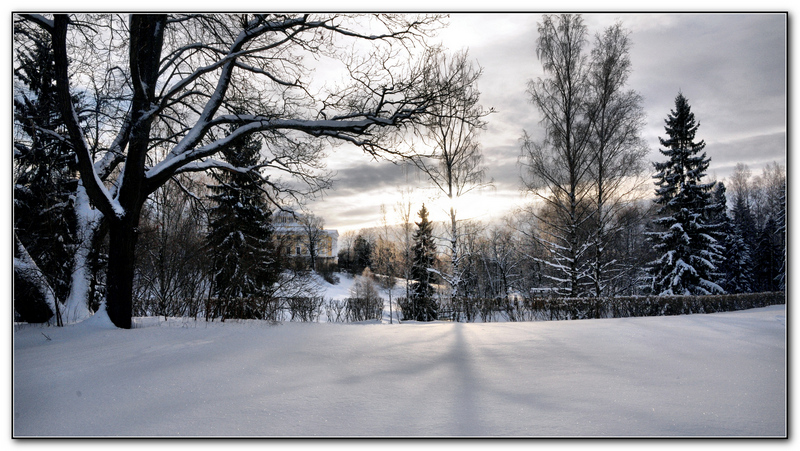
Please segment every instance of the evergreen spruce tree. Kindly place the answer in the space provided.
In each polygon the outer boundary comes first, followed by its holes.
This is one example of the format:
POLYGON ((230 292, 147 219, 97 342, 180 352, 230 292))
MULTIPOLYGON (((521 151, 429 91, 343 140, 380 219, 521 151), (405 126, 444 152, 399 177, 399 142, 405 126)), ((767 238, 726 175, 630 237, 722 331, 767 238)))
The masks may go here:
MULTIPOLYGON (((72 204, 77 184, 75 154, 66 142, 48 131, 56 131, 64 127, 58 111, 54 77, 54 58, 49 36, 34 31, 20 29, 28 38, 29 46, 19 50, 14 75, 16 86, 14 104, 15 141, 14 146, 14 234, 41 272, 40 276, 58 303, 63 303, 69 294, 72 263, 76 242, 76 220, 72 204)), ((15 308, 25 321, 34 322, 45 321, 56 312, 47 313, 47 307, 16 305, 20 302, 43 303, 39 296, 15 297, 15 308), (27 315, 28 311, 40 313, 27 315)))
POLYGON ((261 318, 265 312, 259 307, 271 297, 273 286, 280 276, 280 265, 273 239, 273 226, 271 220, 271 211, 262 191, 263 179, 256 168, 259 162, 261 143, 252 138, 245 138, 223 151, 224 158, 234 166, 255 168, 248 172, 223 172, 212 175, 218 184, 209 187, 212 192, 211 199, 215 205, 210 212, 210 229, 207 239, 207 246, 212 256, 213 274, 212 296, 217 298, 218 316, 239 318, 261 318))
POLYGON ((359 234, 354 241, 353 250, 353 274, 361 274, 364 270, 372 265, 372 255, 374 246, 372 242, 361 234, 359 234))
POLYGON ((779 271, 776 282, 777 282, 777 290, 785 291, 786 263, 787 248, 786 247, 786 195, 785 190, 780 193, 780 201, 781 207, 777 219, 777 230, 776 234, 780 244, 779 249, 780 254, 779 271))
POLYGON ((710 204, 706 211, 706 222, 711 229, 709 234, 715 241, 712 245, 718 258, 714 262, 716 268, 712 275, 713 279, 727 292, 733 292, 728 283, 727 261, 726 261, 732 235, 733 228, 730 217, 727 212, 727 203, 726 188, 723 182, 717 182, 711 192, 710 200, 710 204))
POLYGON ((754 263, 750 239, 756 235, 754 221, 745 196, 736 196, 732 210, 732 225, 725 256, 725 269, 727 285, 726 290, 733 293, 745 293, 754 291, 753 276, 754 263))
POLYGON ((717 229, 715 225, 706 223, 710 209, 714 209, 710 193, 716 183, 701 183, 710 162, 703 150, 705 146, 704 141, 695 142, 695 136, 699 126, 685 97, 680 93, 675 100, 675 110, 671 111, 665 122, 666 139, 659 138, 662 146, 661 153, 667 157, 667 161, 654 164, 656 171, 656 202, 660 207, 658 211, 659 216, 654 222, 658 230, 649 234, 653 247, 661 256, 651 263, 650 270, 652 278, 651 291, 660 295, 702 295, 725 292, 715 281, 716 262, 720 259, 719 250, 713 237, 717 229))
POLYGON ((776 221, 773 217, 768 217, 763 227, 759 232, 755 252, 755 261, 754 280, 755 290, 761 292, 778 291, 780 288, 780 276, 783 264, 783 253, 777 237, 778 231, 778 226, 776 221))
POLYGON ((414 319, 420 321, 429 321, 438 319, 438 308, 434 298, 433 279, 433 274, 429 269, 433 268, 436 257, 436 246, 432 235, 433 225, 428 219, 428 212, 424 204, 419 212, 420 222, 416 223, 417 229, 414 233, 413 238, 414 242, 411 275, 412 279, 416 281, 412 288, 411 295, 411 301, 412 311, 406 315, 406 319, 414 319))

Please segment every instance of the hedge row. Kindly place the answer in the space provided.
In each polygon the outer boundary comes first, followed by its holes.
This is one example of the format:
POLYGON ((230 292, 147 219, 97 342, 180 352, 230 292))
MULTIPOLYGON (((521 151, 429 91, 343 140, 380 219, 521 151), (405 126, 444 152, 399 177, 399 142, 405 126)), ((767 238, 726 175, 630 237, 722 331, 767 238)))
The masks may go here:
MULTIPOLYGON (((701 296, 648 296, 581 298, 543 298, 506 300, 494 299, 459 299, 437 305, 438 319, 465 322, 484 321, 539 321, 680 315, 700 313, 713 313, 748 309, 786 303, 785 292, 767 292, 727 295, 701 296)), ((352 322, 381 319, 384 302, 380 299, 368 299, 350 298, 340 301, 324 299, 320 297, 298 297, 294 298, 272 299, 268 302, 256 299, 236 299, 223 305, 211 301, 207 306, 217 313, 210 316, 218 318, 262 319, 276 321, 314 322, 319 320, 324 310, 328 322, 352 322)), ((399 299, 398 303, 402 311, 403 299, 399 299)))
POLYGON ((356 298, 347 298, 343 300, 324 299, 323 297, 291 297, 266 299, 255 297, 247 297, 228 300, 209 299, 206 303, 207 310, 210 314, 207 320, 244 319, 252 319, 279 322, 318 322, 324 312, 328 322, 354 322, 381 319, 383 307, 383 300, 379 298, 368 299, 356 298))
POLYGON ((495 321, 500 320, 521 321, 562 320, 681 315, 699 313, 713 313, 748 309, 786 303, 785 292, 767 292, 725 295, 701 296, 646 296, 583 298, 540 298, 508 301, 495 299, 459 300, 441 306, 439 319, 462 321, 495 321))

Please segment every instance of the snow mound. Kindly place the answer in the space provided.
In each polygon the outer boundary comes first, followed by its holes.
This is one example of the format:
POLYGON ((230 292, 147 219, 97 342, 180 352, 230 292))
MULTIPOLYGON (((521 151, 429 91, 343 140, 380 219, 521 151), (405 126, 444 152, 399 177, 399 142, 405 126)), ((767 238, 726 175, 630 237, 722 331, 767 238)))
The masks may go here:
POLYGON ((110 319, 107 313, 105 303, 103 302, 98 310, 94 315, 79 323, 80 325, 91 328, 98 329, 117 329, 117 328, 110 319))

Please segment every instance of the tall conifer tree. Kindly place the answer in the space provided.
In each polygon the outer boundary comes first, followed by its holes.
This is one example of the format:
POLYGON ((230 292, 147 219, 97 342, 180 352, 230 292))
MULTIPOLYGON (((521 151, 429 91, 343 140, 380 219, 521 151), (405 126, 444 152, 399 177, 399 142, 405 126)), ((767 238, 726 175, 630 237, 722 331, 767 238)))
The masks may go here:
POLYGON ((433 296, 434 292, 433 285, 433 274, 429 269, 433 268, 436 257, 436 246, 432 235, 433 231, 433 225, 428 219, 428 211, 424 205, 419 212, 420 222, 416 223, 417 229, 413 236, 414 243, 411 276, 416 282, 412 288, 411 298, 412 312, 407 318, 422 321, 436 320, 438 316, 438 309, 433 296))
POLYGON ((778 226, 776 220, 772 217, 768 217, 764 225, 758 234, 755 251, 755 259, 754 282, 756 290, 762 292, 777 291, 781 289, 780 284, 780 276, 783 264, 783 253, 778 238, 778 226))
POLYGON ((261 143, 251 137, 236 141, 235 145, 223 151, 225 159, 235 167, 253 168, 248 172, 220 172, 213 175, 218 184, 210 187, 212 194, 211 199, 215 204, 210 213, 210 229, 207 241, 213 260, 213 293, 221 309, 218 313, 224 317, 258 318, 262 315, 258 307, 265 298, 269 298, 272 289, 279 276, 279 263, 273 239, 273 228, 271 220, 271 211, 261 188, 264 182, 258 171, 261 143))
POLYGON ((754 221, 745 196, 737 195, 734 200, 732 211, 731 232, 727 241, 725 260, 725 269, 727 285, 726 290, 735 293, 753 292, 753 269, 754 263, 752 255, 753 249, 750 243, 751 239, 756 234, 754 221))
POLYGON ((686 98, 680 92, 675 100, 675 109, 671 111, 665 122, 666 139, 659 138, 663 148, 659 151, 669 159, 665 162, 655 163, 656 202, 660 207, 658 211, 659 217, 654 221, 659 230, 649 234, 654 248, 661 256, 651 263, 652 293, 663 295, 701 295, 725 292, 715 281, 716 262, 720 260, 719 249, 713 236, 717 227, 707 222, 709 210, 714 208, 710 193, 716 182, 702 183, 711 159, 703 151, 705 145, 704 141, 695 142, 696 133, 699 126, 686 98))
MULTIPOLYGON (((15 32, 26 37, 28 45, 18 50, 14 75, 16 89, 14 103, 15 138, 14 145, 14 235, 42 273, 38 275, 47 286, 57 303, 64 303, 69 294, 72 260, 76 244, 76 219, 72 205, 77 184, 75 154, 66 141, 46 131, 63 129, 63 122, 56 107, 57 97, 54 76, 54 58, 50 39, 47 34, 20 27, 15 32)), ((54 312, 48 312, 44 306, 33 307, 43 300, 22 296, 23 289, 15 293, 15 308, 24 320, 32 322, 46 321, 54 312)), ((80 97, 74 96, 73 101, 80 104, 80 97)))
POLYGON ((730 244, 733 229, 730 218, 727 212, 727 201, 726 188, 723 182, 720 181, 715 184, 713 189, 711 190, 710 203, 706 211, 706 222, 710 229, 709 234, 714 240, 713 246, 716 254, 716 258, 714 262, 716 268, 711 277, 727 292, 732 292, 728 286, 728 280, 726 270, 726 265, 727 251, 730 244))

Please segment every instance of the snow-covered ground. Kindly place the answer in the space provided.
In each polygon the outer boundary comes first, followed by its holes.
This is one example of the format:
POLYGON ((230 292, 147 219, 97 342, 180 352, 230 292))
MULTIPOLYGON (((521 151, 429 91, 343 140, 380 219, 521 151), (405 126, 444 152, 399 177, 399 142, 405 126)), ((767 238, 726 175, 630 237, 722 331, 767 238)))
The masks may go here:
POLYGON ((15 327, 13 349, 13 436, 613 436, 783 436, 787 434, 786 327, 785 305, 745 311, 691 316, 518 323, 362 323, 358 324, 227 322, 223 324, 178 320, 140 320, 136 330, 116 330, 101 312, 83 323, 61 328, 33 326, 15 327))

